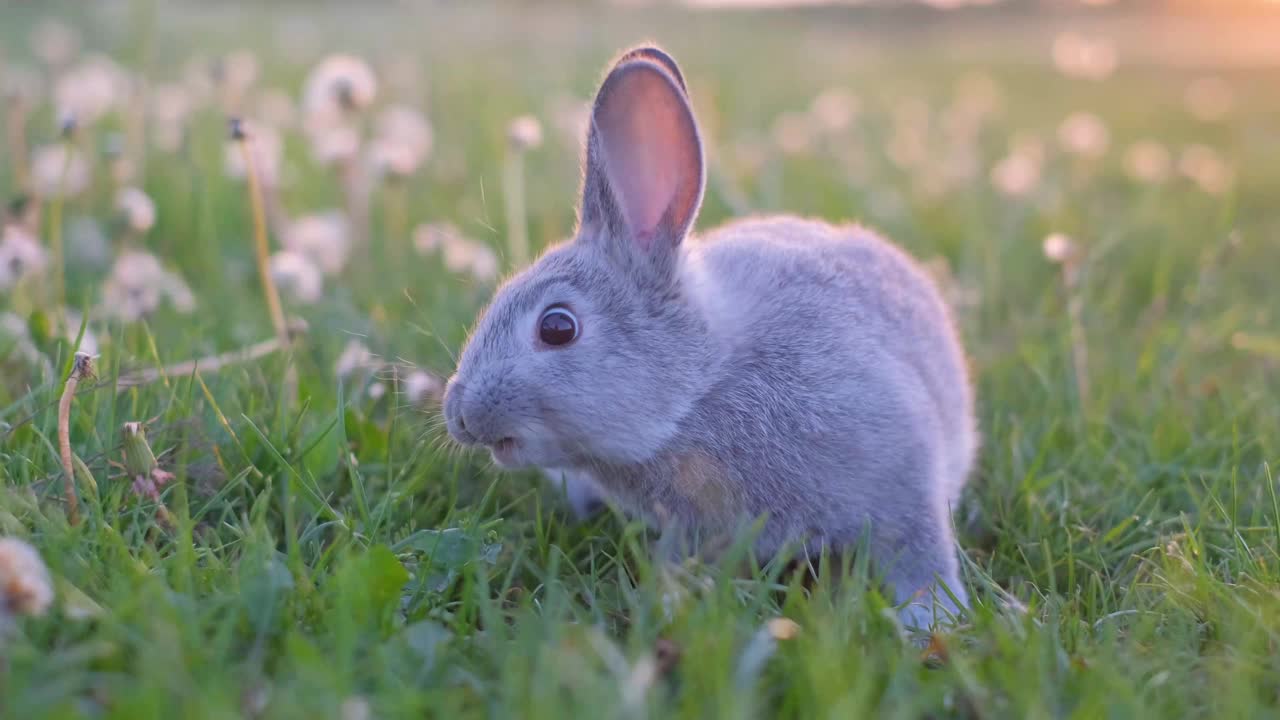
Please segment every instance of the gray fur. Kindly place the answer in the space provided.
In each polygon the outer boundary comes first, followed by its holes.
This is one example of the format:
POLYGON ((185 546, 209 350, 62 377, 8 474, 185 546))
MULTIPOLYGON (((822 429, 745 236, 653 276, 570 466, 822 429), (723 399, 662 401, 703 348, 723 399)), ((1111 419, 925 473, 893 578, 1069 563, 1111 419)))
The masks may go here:
MULTIPOLYGON (((873 559, 904 604, 903 621, 924 627, 932 615, 931 593, 938 578, 964 603, 949 513, 969 475, 978 443, 970 378, 949 312, 930 280, 905 253, 865 229, 787 217, 745 219, 687 239, 702 191, 702 152, 695 126, 661 147, 670 181, 637 184, 672 197, 668 211, 643 243, 620 207, 637 198, 619 196, 632 155, 618 149, 634 132, 628 124, 594 127, 613 110, 608 93, 667 87, 687 110, 683 86, 668 70, 632 50, 610 73, 597 100, 586 163, 580 226, 573 241, 553 248, 503 286, 478 323, 446 391, 445 414, 450 433, 463 444, 490 444, 509 436, 519 443, 506 464, 541 466, 570 492, 576 513, 588 512, 596 494, 706 548, 765 517, 755 550, 765 558, 792 544, 840 550, 868 540, 873 559), (559 303, 571 307, 581 322, 581 336, 570 346, 552 349, 537 342, 537 322, 544 308, 559 303), (686 175, 696 172, 696 188, 689 190, 686 175)), ((952 613, 959 609, 940 591, 937 604, 952 613)), ((673 115, 666 126, 685 128, 673 115)))

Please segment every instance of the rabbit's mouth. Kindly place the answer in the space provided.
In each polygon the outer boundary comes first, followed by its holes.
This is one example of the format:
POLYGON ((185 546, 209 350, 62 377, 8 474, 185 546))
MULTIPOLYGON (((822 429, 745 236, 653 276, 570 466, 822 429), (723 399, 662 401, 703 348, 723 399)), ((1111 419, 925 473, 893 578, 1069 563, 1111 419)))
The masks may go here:
POLYGON ((520 441, 513 437, 505 437, 488 444, 490 450, 496 463, 500 466, 510 468, 518 465, 517 456, 520 446, 520 441))

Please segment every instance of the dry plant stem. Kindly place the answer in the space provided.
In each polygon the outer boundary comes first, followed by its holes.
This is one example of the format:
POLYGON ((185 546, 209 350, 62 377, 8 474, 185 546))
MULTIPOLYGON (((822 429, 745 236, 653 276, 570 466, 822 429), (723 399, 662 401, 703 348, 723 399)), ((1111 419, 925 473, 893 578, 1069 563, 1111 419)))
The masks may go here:
POLYGON ((270 272, 270 253, 267 234, 266 218, 262 190, 248 136, 244 135, 238 140, 245 164, 254 231, 256 259, 263 291, 273 326, 279 340, 283 343, 288 344, 288 331, 278 291, 270 272))
POLYGON ((360 170, 357 162, 353 158, 338 163, 338 173, 351 230, 353 245, 357 247, 366 246, 368 242, 369 208, 369 198, 359 176, 360 170))
POLYGON ((509 245, 510 261, 517 267, 525 265, 529 257, 529 245, 526 221, 524 177, 523 164, 523 152, 513 149, 509 154, 504 169, 504 188, 506 219, 509 245))
POLYGON ((66 498, 69 522, 73 525, 78 525, 80 521, 79 509, 75 483, 75 467, 71 450, 69 431, 71 405, 80 380, 92 377, 93 371, 91 357, 85 353, 76 353, 72 370, 65 385, 59 402, 58 425, 59 448, 64 472, 64 494, 66 498))
POLYGON ((1063 282, 1068 295, 1068 313, 1072 351, 1073 367, 1079 399, 1082 410, 1087 410, 1089 405, 1090 387, 1088 369, 1088 355, 1087 342, 1083 322, 1083 295, 1079 287, 1079 276, 1080 268, 1077 260, 1070 260, 1063 265, 1063 282))
POLYGON ((30 192, 28 169, 28 158, 25 129, 27 113, 27 109, 23 101, 16 99, 10 99, 7 104, 6 123, 8 145, 11 165, 15 184, 25 192, 30 192))
POLYGON ((276 337, 244 348, 195 360, 190 360, 159 368, 148 368, 127 376, 121 377, 117 385, 118 390, 123 390, 131 387, 153 383, 164 378, 192 376, 198 371, 204 373, 215 373, 226 367, 254 361, 284 349, 289 346, 276 337))
POLYGON ((386 232, 389 237, 395 254, 394 258, 398 264, 404 262, 407 256, 406 245, 408 241, 406 228, 407 222, 407 187, 404 179, 397 177, 392 177, 386 186, 384 201, 386 232))

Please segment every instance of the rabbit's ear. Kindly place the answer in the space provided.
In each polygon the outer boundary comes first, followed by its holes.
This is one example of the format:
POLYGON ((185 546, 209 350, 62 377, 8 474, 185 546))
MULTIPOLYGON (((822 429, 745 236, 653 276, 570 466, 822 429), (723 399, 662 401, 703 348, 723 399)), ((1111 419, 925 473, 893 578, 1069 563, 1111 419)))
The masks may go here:
POLYGON ((624 57, 607 76, 594 103, 588 142, 581 217, 582 224, 604 235, 633 244, 645 252, 667 252, 676 247, 690 229, 701 201, 704 183, 703 151, 696 123, 681 83, 652 52, 674 65, 668 56, 653 48, 643 48, 624 57))
POLYGON ((642 45, 634 48, 626 52, 616 63, 615 67, 629 61, 639 59, 648 60, 660 66, 668 72, 683 92, 688 93, 683 76, 678 66, 673 58, 663 50, 655 46, 649 45, 642 45))

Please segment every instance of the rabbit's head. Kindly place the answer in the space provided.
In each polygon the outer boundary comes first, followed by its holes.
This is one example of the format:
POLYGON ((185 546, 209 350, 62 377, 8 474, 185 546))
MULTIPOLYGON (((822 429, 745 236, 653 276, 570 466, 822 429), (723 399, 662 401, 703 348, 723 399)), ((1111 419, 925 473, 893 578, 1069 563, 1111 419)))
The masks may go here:
POLYGON ((674 435, 679 423, 705 386, 713 354, 704 317, 688 300, 681 281, 682 259, 680 248, 696 217, 704 186, 703 148, 681 75, 670 57, 654 47, 641 47, 624 54, 610 70, 595 99, 588 136, 578 229, 572 241, 554 248, 504 284, 476 326, 445 392, 444 412, 450 434, 463 445, 487 445, 500 465, 557 467, 646 461, 674 435))

